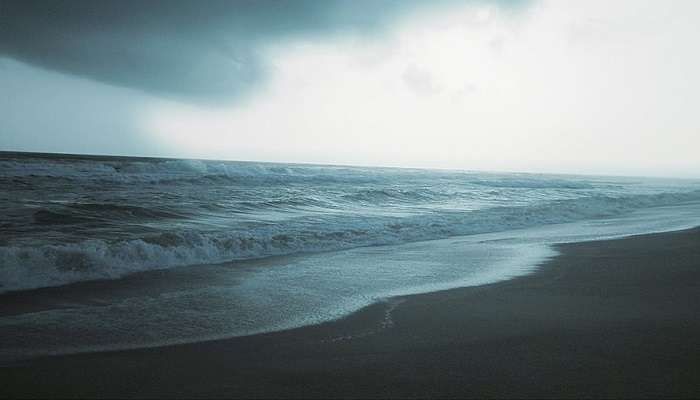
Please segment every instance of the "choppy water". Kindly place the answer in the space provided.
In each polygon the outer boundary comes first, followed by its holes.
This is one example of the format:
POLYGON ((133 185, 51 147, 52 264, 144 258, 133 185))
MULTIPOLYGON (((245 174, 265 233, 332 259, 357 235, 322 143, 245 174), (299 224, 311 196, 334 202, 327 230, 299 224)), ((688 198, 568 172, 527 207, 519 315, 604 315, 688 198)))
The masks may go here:
MULTIPOLYGON (((254 334, 326 322, 393 296, 497 282, 528 273, 554 254, 553 243, 584 241, 700 226, 700 181, 463 172, 207 161, 68 156, 0 153, 0 356, 0 363, 42 355, 154 346, 254 334)), ((393 305, 387 307, 389 322, 393 305)), ((368 330, 388 329, 383 325, 368 330)))
POLYGON ((187 265, 215 263, 277 255, 336 250, 372 245, 394 244, 617 216, 639 209, 700 201, 700 185, 694 181, 632 178, 478 173, 472 172, 211 161, 0 153, 0 292, 59 285, 86 280, 118 278, 136 272, 187 265))

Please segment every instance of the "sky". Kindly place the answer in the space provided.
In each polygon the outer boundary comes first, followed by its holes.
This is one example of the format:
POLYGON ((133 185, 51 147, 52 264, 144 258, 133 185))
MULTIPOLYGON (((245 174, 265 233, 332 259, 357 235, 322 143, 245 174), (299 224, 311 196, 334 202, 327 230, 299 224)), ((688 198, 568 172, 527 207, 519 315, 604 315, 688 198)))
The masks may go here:
POLYGON ((700 134, 697 107, 700 102, 699 1, 565 1, 408 0, 184 1, 0 1, 0 150, 78 153, 504 171, 700 177, 700 134))

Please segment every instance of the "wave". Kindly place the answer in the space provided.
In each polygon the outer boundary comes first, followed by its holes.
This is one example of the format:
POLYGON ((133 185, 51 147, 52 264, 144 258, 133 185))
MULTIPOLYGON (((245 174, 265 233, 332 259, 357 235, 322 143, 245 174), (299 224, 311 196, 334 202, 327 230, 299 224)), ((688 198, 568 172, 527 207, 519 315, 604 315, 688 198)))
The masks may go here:
POLYGON ((69 214, 57 212, 45 209, 42 209, 37 211, 32 214, 34 224, 45 225, 69 225, 88 222, 91 221, 87 218, 85 218, 78 216, 69 214))
POLYGON ((186 160, 113 161, 75 160, 28 159, 16 160, 0 160, 0 177, 5 180, 22 184, 30 184, 27 179, 53 178, 67 181, 101 183, 146 183, 151 184, 188 183, 241 183, 250 182, 254 183, 305 182, 375 182, 379 169, 370 173, 363 168, 272 164, 265 163, 186 160))
MULTIPOLYGON (((700 190, 691 192, 639 195, 615 197, 599 195, 566 200, 549 201, 521 207, 504 206, 471 211, 437 211, 404 217, 345 215, 316 216, 295 219, 275 224, 260 224, 244 231, 231 231, 207 232, 191 230, 173 230, 126 240, 102 240, 94 239, 73 243, 57 244, 0 246, 0 292, 62 285, 80 281, 100 279, 113 279, 137 272, 188 265, 214 263, 304 252, 329 251, 369 245, 381 245, 499 231, 614 216, 642 208, 681 204, 700 201, 700 190)), ((370 196, 397 195, 393 192, 380 193, 368 192, 370 196)), ((46 213, 43 217, 50 221, 55 217, 46 213)), ((121 211, 122 206, 109 206, 121 211)))
MULTIPOLYGON (((462 171, 434 171, 411 169, 325 166, 225 161, 170 159, 130 160, 110 160, 43 158, 0 159, 0 179, 16 184, 31 185, 31 179, 48 179, 73 182, 88 182, 96 184, 127 184, 134 183, 157 184, 229 184, 292 183, 296 182, 317 183, 382 183, 387 176, 394 178, 425 179, 430 183, 436 176, 446 179, 455 179, 462 184, 498 188, 565 189, 590 189, 595 186, 583 179, 549 177, 533 174, 479 174, 462 171)), ((374 195, 392 197, 392 192, 374 194, 374 195)))
POLYGON ((500 188, 515 188, 538 189, 590 189, 595 187, 591 183, 584 181, 576 181, 569 179, 545 178, 541 176, 535 175, 531 177, 516 176, 510 177, 497 176, 489 177, 489 179, 479 178, 472 179, 470 183, 476 184, 482 186, 500 188))
POLYGON ((107 215, 113 218, 132 218, 141 219, 179 218, 183 218, 182 214, 157 208, 140 206, 105 203, 74 203, 66 206, 72 210, 81 213, 88 213, 103 216, 107 215))
POLYGON ((341 196, 342 199, 354 202, 380 203, 383 202, 406 202, 413 203, 417 201, 431 201, 451 197, 449 193, 435 191, 425 188, 414 189, 414 190, 395 188, 382 188, 380 189, 362 189, 352 193, 341 196))
POLYGON ((32 222, 36 225, 72 225, 88 223, 111 222, 109 221, 120 223, 126 220, 132 220, 136 222, 142 222, 150 220, 172 219, 187 218, 186 214, 182 212, 177 212, 154 207, 147 207, 128 205, 122 205, 106 203, 71 203, 53 207, 52 209, 42 208, 32 213, 32 222))

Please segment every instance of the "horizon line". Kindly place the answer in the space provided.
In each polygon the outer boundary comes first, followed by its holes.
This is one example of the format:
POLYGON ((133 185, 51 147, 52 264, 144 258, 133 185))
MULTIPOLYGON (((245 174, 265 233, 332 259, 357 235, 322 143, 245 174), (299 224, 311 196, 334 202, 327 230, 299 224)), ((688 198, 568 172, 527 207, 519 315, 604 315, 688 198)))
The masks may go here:
POLYGON ((14 154, 18 155, 59 156, 70 158, 125 158, 145 160, 179 160, 202 161, 234 162, 247 163, 278 164, 305 166, 360 168, 374 168, 435 171, 446 172, 480 173, 491 174, 517 174, 540 175, 578 176, 587 177, 608 177, 631 178, 672 179, 698 181, 700 177, 687 176, 685 177, 665 175, 644 175, 609 173, 599 173, 593 174, 566 172, 546 172, 524 171, 489 170, 439 167, 422 167, 387 165, 357 164, 337 164, 318 162, 302 162, 274 161, 247 159, 232 159, 212 158, 141 155, 132 155, 101 153, 78 153, 43 151, 13 150, 0 150, 0 155, 14 154))

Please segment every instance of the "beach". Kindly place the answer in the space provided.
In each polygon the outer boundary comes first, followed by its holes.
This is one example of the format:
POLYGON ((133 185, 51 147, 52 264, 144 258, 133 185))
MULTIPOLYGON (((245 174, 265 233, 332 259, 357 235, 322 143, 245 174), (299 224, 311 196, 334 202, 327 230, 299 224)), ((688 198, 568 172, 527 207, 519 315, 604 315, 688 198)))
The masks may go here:
POLYGON ((700 398, 700 143, 696 106, 700 101, 700 57, 689 50, 700 36, 700 2, 584 2, 512 0, 386 1, 0 0, 0 92, 7 93, 0 115, 0 399, 37 398, 700 398))
POLYGON ((46 357, 3 365, 0 371, 1 397, 560 397, 697 397, 700 391, 700 274, 700 228, 677 232, 643 235, 620 239, 558 245, 560 255, 542 265, 536 273, 497 283, 394 298, 370 306, 337 321, 285 331, 214 341, 145 349, 46 357))

